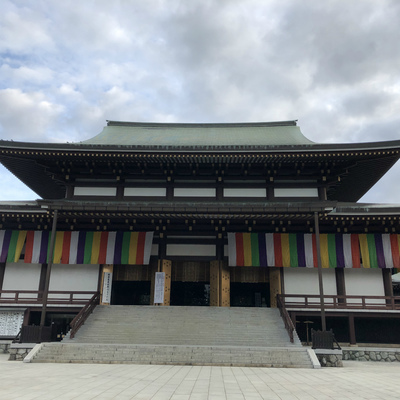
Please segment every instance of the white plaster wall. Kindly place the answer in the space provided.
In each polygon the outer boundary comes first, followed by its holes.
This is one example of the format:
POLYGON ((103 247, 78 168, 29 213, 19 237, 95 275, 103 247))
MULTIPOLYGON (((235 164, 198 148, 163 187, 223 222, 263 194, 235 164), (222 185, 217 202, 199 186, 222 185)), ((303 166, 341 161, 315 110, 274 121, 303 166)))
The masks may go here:
POLYGON ((188 245, 174 244, 168 244, 166 250, 167 256, 216 256, 216 245, 208 245, 192 244, 188 245))
POLYGON ((135 187, 131 188, 125 188, 124 191, 124 196, 139 197, 165 197, 166 195, 166 188, 162 188, 162 187, 158 188, 144 187, 135 187))
POLYGON ((274 196, 277 197, 318 197, 318 189, 316 188, 275 188, 274 191, 274 196))
POLYGON ((157 244, 152 244, 151 252, 151 256, 158 256, 159 245, 157 244))
MULTIPOLYGON (((99 268, 99 264, 89 265, 84 264, 80 265, 73 264, 71 265, 58 264, 54 264, 52 267, 50 279, 49 290, 52 291, 97 291, 99 268)), ((89 295, 84 297, 90 298, 92 296, 89 295)))
MULTIPOLYGON (((304 294, 319 295, 318 270, 315 268, 284 268, 284 284, 285 294, 304 294)), ((334 269, 324 269, 322 272, 324 295, 337 295, 335 273, 334 269)), ((304 301, 300 298, 294 298, 292 299, 288 299, 288 301, 304 301)))
POLYGON ((116 196, 117 191, 116 187, 75 187, 74 190, 74 195, 79 196, 116 196))
MULTIPOLYGON (((6 265, 3 284, 3 290, 38 290, 39 286, 40 275, 41 269, 41 264, 31 264, 21 261, 16 263, 7 263, 6 265)), ((6 294, 2 294, 2 297, 10 297, 10 295, 6 294)), ((23 297, 28 297, 26 296, 20 296, 23 297)))
POLYGON ((175 188, 174 191, 174 196, 177 197, 215 197, 216 195, 216 189, 214 188, 175 188))
MULTIPOLYGON (((356 268, 358 269, 345 269, 344 271, 345 279, 346 295, 360 295, 383 296, 385 295, 383 282, 382 271, 378 269, 356 268)), ((369 300, 370 302, 377 303, 384 303, 384 300, 369 300)), ((361 302, 361 298, 360 300, 351 300, 354 302, 361 302)))
POLYGON ((256 197, 261 198, 266 197, 266 189, 264 188, 224 188, 223 193, 224 197, 256 197))

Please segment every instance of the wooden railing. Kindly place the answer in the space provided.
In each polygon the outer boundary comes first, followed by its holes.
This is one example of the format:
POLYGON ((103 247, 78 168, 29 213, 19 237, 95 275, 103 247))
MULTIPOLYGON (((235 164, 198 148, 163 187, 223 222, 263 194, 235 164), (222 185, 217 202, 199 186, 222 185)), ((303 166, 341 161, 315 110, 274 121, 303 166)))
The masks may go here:
POLYGON ((75 335, 78 330, 84 323, 88 317, 93 311, 100 301, 100 293, 98 292, 93 295, 93 296, 90 300, 82 309, 78 314, 73 320, 70 325, 71 327, 70 334, 70 338, 73 339, 75 335))
MULTIPOLYGON (((0 290, 0 304, 43 304, 43 291, 27 290, 0 290)), ((83 305, 87 304, 96 292, 92 291, 49 291, 48 294, 47 304, 58 304, 83 305)))
POLYGON ((293 323, 285 307, 285 305, 281 295, 277 295, 277 306, 280 312, 280 314, 284 322, 285 327, 289 335, 290 341, 292 344, 294 341, 294 334, 295 328, 293 323))
MULTIPOLYGON (((324 307, 328 310, 334 309, 349 310, 361 309, 366 310, 400 310, 400 296, 363 296, 351 295, 347 296, 339 295, 324 295, 324 307)), ((286 294, 280 294, 276 296, 283 304, 285 309, 296 309, 300 308, 313 309, 320 309, 320 295, 286 294)))

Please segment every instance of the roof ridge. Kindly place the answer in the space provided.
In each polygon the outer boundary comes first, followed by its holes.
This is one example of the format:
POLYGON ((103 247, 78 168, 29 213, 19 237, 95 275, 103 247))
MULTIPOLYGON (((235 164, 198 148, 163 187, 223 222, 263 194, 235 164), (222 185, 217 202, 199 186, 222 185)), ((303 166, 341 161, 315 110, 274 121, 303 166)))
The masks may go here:
POLYGON ((170 123, 148 122, 139 122, 117 121, 106 120, 108 126, 116 126, 139 127, 161 127, 165 128, 172 127, 170 128, 201 127, 264 127, 287 126, 297 126, 297 120, 282 121, 264 122, 251 122, 229 123, 170 123))

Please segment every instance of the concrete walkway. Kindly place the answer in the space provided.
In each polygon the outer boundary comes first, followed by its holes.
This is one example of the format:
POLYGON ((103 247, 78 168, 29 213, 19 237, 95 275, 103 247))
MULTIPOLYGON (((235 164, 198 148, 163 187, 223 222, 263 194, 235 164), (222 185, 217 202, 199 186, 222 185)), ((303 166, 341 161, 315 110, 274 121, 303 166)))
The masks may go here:
POLYGON ((392 400, 400 398, 400 363, 344 362, 344 368, 308 369, 298 369, 219 367, 164 366, 153 365, 65 364, 25 364, 21 362, 8 362, 8 354, 0 354, 0 400, 17 399, 114 399, 123 400, 127 399, 178 400, 228 399, 233 400, 246 399, 250 400, 269 399, 274 400, 311 399, 392 400))

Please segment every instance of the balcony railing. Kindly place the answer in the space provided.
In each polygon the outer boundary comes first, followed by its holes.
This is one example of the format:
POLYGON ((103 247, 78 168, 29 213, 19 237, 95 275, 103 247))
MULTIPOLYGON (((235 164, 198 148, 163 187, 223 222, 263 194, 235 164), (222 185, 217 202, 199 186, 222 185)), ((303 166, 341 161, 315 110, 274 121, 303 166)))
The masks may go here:
MULTIPOLYGON (((324 295, 324 306, 326 310, 355 310, 359 309, 366 310, 400 310, 400 296, 364 296, 350 295, 346 296, 340 295, 324 295)), ((319 295, 288 294, 280 294, 278 296, 286 309, 297 309, 301 308, 312 309, 320 309, 321 307, 319 295)))
MULTIPOLYGON (((67 305, 74 305, 81 306, 87 304, 96 293, 96 291, 49 291, 48 294, 47 304, 52 305, 58 304, 67 305)), ((36 304, 40 305, 43 304, 43 291, 27 290, 0 290, 0 304, 36 304)))

